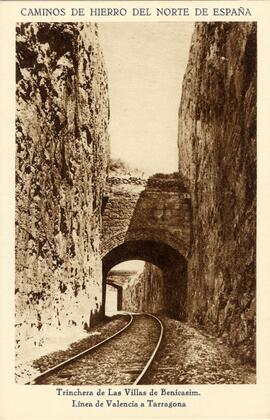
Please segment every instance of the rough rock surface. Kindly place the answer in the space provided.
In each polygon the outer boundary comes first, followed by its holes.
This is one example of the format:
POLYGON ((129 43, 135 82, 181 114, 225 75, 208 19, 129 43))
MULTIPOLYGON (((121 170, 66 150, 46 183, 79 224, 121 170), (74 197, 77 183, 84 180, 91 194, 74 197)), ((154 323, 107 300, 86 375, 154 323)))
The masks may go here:
POLYGON ((149 263, 145 263, 144 269, 142 273, 134 276, 124 285, 122 299, 123 297, 122 306, 123 310, 132 311, 156 312, 166 310, 166 284, 164 284, 164 278, 162 270, 149 263))
POLYGON ((225 338, 229 343, 237 348, 238 354, 250 361, 255 361, 255 288, 256 274, 255 270, 256 232, 256 23, 234 23, 196 23, 187 69, 184 78, 179 116, 179 171, 188 181, 192 205, 192 234, 190 258, 188 266, 188 319, 225 338))
POLYGON ((16 161, 16 337, 17 350, 27 359, 27 348, 32 358, 37 348, 45 344, 47 337, 72 334, 72 329, 88 328, 100 310, 102 302, 102 287, 101 262, 99 253, 100 243, 100 222, 102 194, 106 176, 108 156, 108 138, 107 129, 109 118, 108 87, 102 52, 99 46, 96 25, 88 23, 22 23, 17 25, 17 88, 16 139, 17 146, 16 161))

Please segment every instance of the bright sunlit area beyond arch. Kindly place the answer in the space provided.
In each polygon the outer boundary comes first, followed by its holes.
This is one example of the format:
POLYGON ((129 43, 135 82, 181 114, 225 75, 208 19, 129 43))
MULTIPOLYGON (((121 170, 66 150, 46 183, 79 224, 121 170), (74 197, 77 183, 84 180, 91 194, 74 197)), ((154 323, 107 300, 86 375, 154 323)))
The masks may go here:
POLYGON ((133 271, 142 272, 145 262, 140 260, 131 260, 118 264, 112 268, 112 271, 116 270, 123 271, 133 271))
POLYGON ((116 265, 112 268, 108 274, 106 281, 106 292, 105 313, 107 316, 111 316, 115 314, 122 309, 119 299, 120 298, 119 293, 122 297, 122 289, 126 286, 128 282, 134 282, 140 275, 143 271, 145 262, 140 260, 130 260, 116 265))

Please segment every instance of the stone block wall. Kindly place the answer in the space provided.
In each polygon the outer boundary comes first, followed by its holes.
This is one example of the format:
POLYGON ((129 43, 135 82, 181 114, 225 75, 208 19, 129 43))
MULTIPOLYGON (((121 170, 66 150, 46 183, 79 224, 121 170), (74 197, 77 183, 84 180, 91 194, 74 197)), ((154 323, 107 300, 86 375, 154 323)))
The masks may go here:
POLYGON ((184 77, 181 104, 179 112, 179 171, 189 182, 192 206, 192 233, 190 258, 188 266, 188 315, 190 320, 221 336, 237 349, 238 354, 251 361, 255 360, 256 221, 256 24, 252 22, 236 23, 214 22, 210 23, 197 23, 194 31, 187 69, 184 77))
POLYGON ((17 78, 16 105, 16 143, 17 147, 16 158, 16 343, 18 352, 31 355, 51 337, 72 334, 90 326, 100 312, 102 301, 102 271, 100 255, 100 225, 102 197, 106 177, 108 157, 108 140, 109 106, 107 77, 102 53, 99 44, 96 24, 86 23, 19 23, 16 28, 17 78))
POLYGON ((102 218, 102 252, 104 256, 114 248, 128 241, 143 240, 162 242, 174 248, 186 256, 189 250, 190 212, 190 197, 181 179, 178 174, 155 174, 147 180, 133 177, 109 177, 107 189, 108 200, 102 218))

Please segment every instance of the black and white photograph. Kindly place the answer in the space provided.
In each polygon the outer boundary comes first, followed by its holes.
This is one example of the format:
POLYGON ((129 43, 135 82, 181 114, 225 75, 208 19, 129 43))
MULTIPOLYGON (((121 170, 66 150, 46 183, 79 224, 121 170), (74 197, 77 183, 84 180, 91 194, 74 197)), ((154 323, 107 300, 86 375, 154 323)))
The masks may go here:
POLYGON ((17 22, 16 27, 16 118, 15 304, 15 383, 27 385, 53 385, 63 390, 72 385, 116 385, 135 386, 139 394, 141 385, 209 385, 256 384, 256 208, 257 22, 210 21, 206 22, 58 22, 54 20, 46 22, 17 22))

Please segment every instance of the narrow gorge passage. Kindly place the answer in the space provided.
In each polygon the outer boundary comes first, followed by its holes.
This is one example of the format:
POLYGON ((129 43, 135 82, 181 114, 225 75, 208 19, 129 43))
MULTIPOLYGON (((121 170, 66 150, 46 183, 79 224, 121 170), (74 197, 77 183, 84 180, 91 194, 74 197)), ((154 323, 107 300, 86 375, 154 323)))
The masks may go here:
POLYGON ((134 320, 130 327, 126 331, 84 357, 67 366, 60 371, 39 382, 40 384, 61 385, 104 385, 108 384, 115 385, 131 385, 140 374, 156 346, 159 338, 159 326, 156 320, 146 315, 135 315, 134 320))
MULTIPOLYGON (((53 366, 53 353, 70 352, 68 348, 84 338, 91 341, 94 333, 105 334, 104 322, 117 322, 110 316, 119 316, 118 310, 166 314, 165 339, 153 371, 144 381, 149 384, 256 383, 253 370, 242 370, 231 358, 232 351, 242 362, 256 366, 256 172, 257 30, 255 22, 198 22, 190 29, 185 40, 183 23, 129 24, 126 28, 109 24, 103 28, 108 43, 103 41, 98 23, 21 22, 16 25, 17 90, 16 94, 16 186, 15 256, 16 260, 15 299, 15 327, 16 381, 22 383, 46 361, 53 366), (141 273, 125 279, 119 274, 111 275, 116 266, 138 260, 145 263, 141 273), (148 145, 142 156, 149 167, 147 171, 136 167, 143 159, 132 160, 143 145, 148 145), (145 45, 150 38, 153 61, 142 57, 147 48, 138 48, 141 39, 145 45), (113 50, 114 35, 119 36, 128 48, 113 50), (187 55, 180 75, 178 67, 183 58, 177 55, 185 44, 187 55), (121 153, 127 144, 132 153, 126 156, 112 150, 115 141, 121 153), (124 53, 135 53, 133 64, 126 72, 127 60, 124 53), (119 112, 115 120, 114 98, 118 98, 119 112), (175 110, 168 111, 175 92, 175 110), (108 303, 113 286, 112 308, 108 303), (171 127, 168 132, 160 131, 160 127, 171 127), (137 99, 130 100, 133 88, 137 99), (113 132, 115 122, 121 131, 113 132), (142 112, 142 121, 135 118, 142 112), (169 149, 173 159, 168 161, 169 149), (224 354, 223 344, 229 346, 224 354), (128 80, 121 79, 125 72, 128 80), (156 110, 164 104, 166 109, 156 110), (122 85, 123 97, 119 100, 122 85)), ((71 368, 67 368, 50 379, 55 384, 130 384, 155 340, 155 332, 136 317, 139 333, 125 334, 71 368)))

